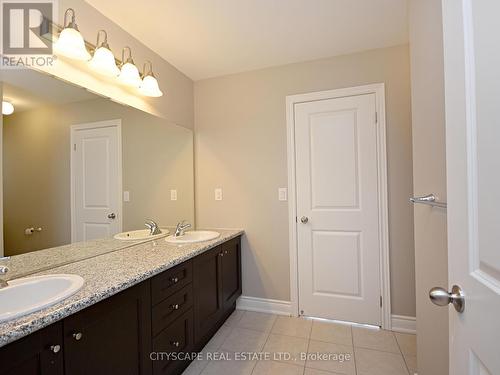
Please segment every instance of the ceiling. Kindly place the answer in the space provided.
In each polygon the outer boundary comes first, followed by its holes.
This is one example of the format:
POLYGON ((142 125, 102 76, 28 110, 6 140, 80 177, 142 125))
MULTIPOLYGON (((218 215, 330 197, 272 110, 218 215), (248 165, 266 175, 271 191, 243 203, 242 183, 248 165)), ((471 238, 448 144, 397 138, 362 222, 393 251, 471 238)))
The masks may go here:
POLYGON ((318 59, 365 50, 408 43, 407 0, 141 0, 85 0, 90 4, 172 64, 181 71, 194 80, 298 62, 318 59))
POLYGON ((89 92, 84 89, 74 85, 66 83, 45 74, 32 70, 20 69, 22 70, 7 70, 2 73, 3 89, 3 100, 11 102, 14 106, 16 112, 21 112, 27 110, 31 110, 40 107, 50 105, 59 105, 89 100, 93 100, 99 98, 98 96, 89 92))

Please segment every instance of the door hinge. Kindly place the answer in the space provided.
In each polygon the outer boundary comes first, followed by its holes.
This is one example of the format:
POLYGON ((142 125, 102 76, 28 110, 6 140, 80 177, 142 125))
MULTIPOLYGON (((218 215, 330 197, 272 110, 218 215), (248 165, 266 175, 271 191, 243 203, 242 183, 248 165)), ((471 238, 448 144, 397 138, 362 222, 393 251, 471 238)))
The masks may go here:
POLYGON ((378 121, 378 112, 375 112, 375 122, 377 125, 378 121))
POLYGON ((383 305, 383 300, 381 295, 380 297, 380 307, 384 306, 383 305))

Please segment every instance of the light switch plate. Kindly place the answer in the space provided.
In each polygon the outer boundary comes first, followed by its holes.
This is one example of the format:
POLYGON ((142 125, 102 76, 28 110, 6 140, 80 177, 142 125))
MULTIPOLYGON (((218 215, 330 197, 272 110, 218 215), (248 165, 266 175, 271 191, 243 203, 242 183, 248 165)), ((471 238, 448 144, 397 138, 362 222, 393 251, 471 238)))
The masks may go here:
POLYGON ((128 191, 124 191, 123 194, 123 201, 126 202, 130 202, 130 192, 128 191))
POLYGON ((214 191, 215 196, 215 200, 218 201, 222 201, 223 199, 223 192, 222 188, 216 188, 214 191))
POLYGON ((177 190, 173 189, 174 190, 170 190, 170 198, 172 201, 176 201, 177 199, 177 190))
POLYGON ((287 188, 279 188, 278 195, 279 202, 280 201, 287 201, 287 188))

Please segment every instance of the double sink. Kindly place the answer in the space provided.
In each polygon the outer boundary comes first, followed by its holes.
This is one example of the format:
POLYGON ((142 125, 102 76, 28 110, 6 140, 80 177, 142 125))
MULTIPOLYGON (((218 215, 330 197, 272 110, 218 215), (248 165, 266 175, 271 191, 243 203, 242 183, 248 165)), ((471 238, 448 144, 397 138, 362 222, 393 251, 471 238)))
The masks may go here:
MULTIPOLYGON (((81 276, 64 274, 54 274, 52 275, 38 276, 11 280, 6 287, 0 288, 0 323, 21 317, 56 304, 78 292, 84 284, 84 280, 81 276)), ((220 233, 212 231, 189 231, 182 235, 177 237, 169 235, 168 230, 162 230, 162 233, 154 236, 150 234, 149 230, 138 230, 121 233, 115 236, 115 239, 127 241, 140 240, 152 240, 164 237, 167 243, 180 245, 184 244, 195 243, 212 240, 219 237, 220 233)))
POLYGON ((168 235, 171 233, 166 229, 162 229, 162 233, 155 235, 151 235, 149 230, 145 229, 143 230, 138 230, 120 233, 114 236, 114 238, 119 240, 126 241, 130 241, 153 240, 165 237, 165 242, 172 244, 182 244, 195 243, 207 241, 215 239, 219 237, 220 233, 213 231, 190 231, 181 236, 176 237, 172 235, 168 235))

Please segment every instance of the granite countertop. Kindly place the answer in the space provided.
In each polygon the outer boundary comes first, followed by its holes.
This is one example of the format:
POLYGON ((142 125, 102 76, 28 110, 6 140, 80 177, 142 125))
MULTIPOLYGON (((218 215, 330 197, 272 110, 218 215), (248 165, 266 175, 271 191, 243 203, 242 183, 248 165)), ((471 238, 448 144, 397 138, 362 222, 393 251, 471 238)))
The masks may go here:
POLYGON ((61 266, 90 258, 114 251, 119 250, 149 241, 149 240, 124 241, 110 238, 101 239, 83 242, 79 242, 30 252, 13 256, 9 259, 7 264, 10 269, 8 279, 14 279, 41 272, 45 270, 52 269, 57 266, 61 266))
POLYGON ((154 241, 138 244, 112 252, 100 255, 33 274, 33 276, 52 274, 74 274, 82 276, 85 282, 81 290, 67 299, 57 304, 14 320, 8 321, 0 324, 0 347, 5 345, 64 318, 164 271, 220 244, 243 234, 243 230, 225 230, 216 229, 221 235, 218 239, 205 242, 179 245, 168 244, 163 238, 154 241))

